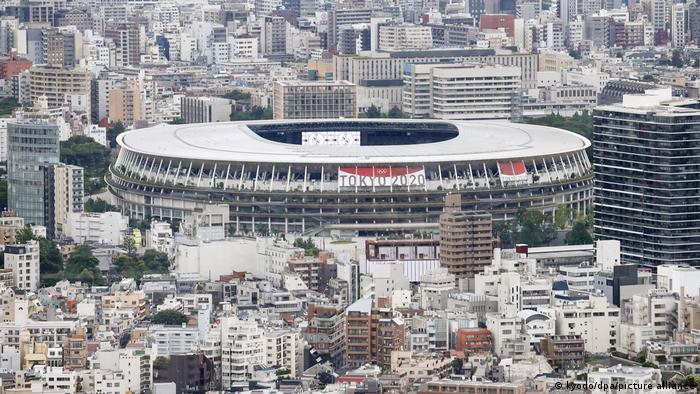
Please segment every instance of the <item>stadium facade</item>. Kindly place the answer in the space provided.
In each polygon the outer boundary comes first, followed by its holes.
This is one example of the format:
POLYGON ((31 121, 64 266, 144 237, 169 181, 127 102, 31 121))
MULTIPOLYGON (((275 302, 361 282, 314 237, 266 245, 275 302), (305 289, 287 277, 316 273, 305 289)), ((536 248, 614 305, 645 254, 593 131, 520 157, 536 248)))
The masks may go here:
POLYGON ((585 151, 591 143, 579 135, 555 128, 498 121, 478 121, 341 119, 337 120, 261 121, 206 124, 164 125, 122 133, 117 140, 121 148, 107 178, 110 190, 117 198, 124 212, 135 219, 148 217, 177 220, 210 204, 229 204, 232 229, 237 232, 310 232, 323 228, 376 233, 436 227, 446 193, 461 193, 463 210, 490 211, 495 221, 509 219, 521 207, 552 213, 560 204, 584 213, 592 200, 592 169, 585 151))

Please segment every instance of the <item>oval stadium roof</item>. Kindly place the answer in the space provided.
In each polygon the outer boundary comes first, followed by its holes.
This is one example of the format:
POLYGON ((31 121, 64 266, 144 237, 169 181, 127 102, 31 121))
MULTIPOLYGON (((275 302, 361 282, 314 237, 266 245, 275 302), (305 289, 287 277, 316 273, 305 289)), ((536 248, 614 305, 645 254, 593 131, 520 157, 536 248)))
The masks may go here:
POLYGON ((524 158, 557 155, 584 150, 591 144, 586 138, 565 130, 543 126, 511 123, 506 121, 462 121, 395 119, 330 119, 326 120, 269 120, 246 122, 229 122, 202 124, 164 125, 130 131, 119 135, 117 143, 133 152, 154 156, 215 161, 290 163, 398 163, 479 161, 524 158), (347 122, 351 124, 366 122, 393 124, 421 123, 452 124, 459 130, 458 136, 444 141, 403 145, 302 145, 271 141, 262 137, 250 129, 247 125, 296 124, 321 124, 325 122, 347 122))

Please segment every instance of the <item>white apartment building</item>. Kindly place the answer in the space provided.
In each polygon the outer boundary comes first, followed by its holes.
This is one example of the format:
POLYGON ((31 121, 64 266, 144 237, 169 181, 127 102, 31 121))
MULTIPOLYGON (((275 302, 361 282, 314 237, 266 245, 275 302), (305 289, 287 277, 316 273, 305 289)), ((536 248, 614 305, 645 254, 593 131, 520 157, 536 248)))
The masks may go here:
POLYGON ((686 41, 686 22, 685 24, 686 16, 685 3, 676 3, 671 6, 671 43, 674 48, 684 48, 686 41))
POLYGON ((303 358, 304 342, 297 331, 283 330, 273 330, 265 334, 266 350, 266 364, 271 367, 277 367, 288 370, 290 378, 295 378, 300 377, 303 371, 303 358))
POLYGON ((73 213, 79 213, 83 212, 84 202, 84 172, 82 167, 73 165, 61 164, 57 164, 48 169, 52 171, 53 183, 54 217, 54 223, 48 224, 54 226, 53 231, 54 236, 61 237, 69 232, 70 222, 70 215, 73 213))
MULTIPOLYGON (((37 367, 36 369, 40 376, 41 391, 42 393, 63 394, 72 394, 77 392, 77 372, 66 370, 62 367, 37 367)), ((32 383, 32 392, 34 392, 36 384, 32 383)))
POLYGON ((521 90, 521 68, 509 66, 491 66, 472 63, 443 65, 429 64, 413 64, 405 67, 404 80, 403 110, 411 117, 427 117, 441 119, 507 119, 511 117, 516 96, 521 90), (427 112, 424 105, 429 102, 427 112))
POLYGON ((270 245, 259 245, 260 253, 265 265, 265 279, 271 282, 274 286, 278 287, 281 286, 282 280, 282 275, 287 269, 289 260, 296 258, 303 257, 304 253, 304 249, 295 247, 285 242, 275 242, 270 245))
POLYGON ((255 321, 240 320, 236 317, 226 316, 221 318, 220 326, 221 334, 221 377, 222 387, 226 388, 237 382, 246 382, 252 378, 255 366, 266 364, 266 343, 263 329, 258 326, 255 321))
POLYGON ((94 353, 89 360, 90 369, 99 370, 105 370, 113 372, 121 372, 124 377, 124 385, 122 392, 128 391, 137 392, 141 392, 150 390, 151 386, 153 367, 152 369, 152 354, 154 353, 151 348, 129 348, 125 349, 101 349, 94 353))
POLYGON ((234 61, 240 59, 256 59, 259 57, 258 52, 259 45, 257 37, 237 37, 231 40, 232 47, 231 50, 231 60, 234 61))
POLYGON ((10 245, 6 245, 4 249, 4 268, 12 270, 14 281, 14 286, 22 290, 35 291, 39 288, 40 278, 39 244, 37 240, 32 240, 24 244, 10 245))
POLYGON ((574 301, 567 301, 553 307, 556 317, 556 335, 580 335, 584 340, 584 348, 591 353, 606 353, 612 348, 616 348, 618 340, 618 328, 620 321, 620 308, 609 305, 605 296, 590 295, 588 300, 574 301))
POLYGON ((155 356, 166 356, 191 353, 197 346, 199 339, 199 330, 197 326, 176 326, 152 325, 148 328, 149 339, 154 344, 155 356))
POLYGON ((662 289, 649 290, 647 294, 637 294, 633 295, 632 299, 624 303, 624 308, 622 318, 625 322, 634 325, 649 327, 653 329, 652 336, 657 339, 666 339, 673 335, 675 317, 677 312, 678 307, 676 298, 674 294, 662 289))
POLYGON ((505 313, 490 313, 486 314, 486 327, 492 334, 494 351, 500 358, 513 358, 515 362, 527 359, 530 355, 530 337, 522 330, 522 318, 511 311, 505 313))
POLYGON ((80 372, 81 386, 85 392, 108 394, 122 394, 125 390, 126 385, 123 373, 108 371, 97 369, 81 370, 80 372))
POLYGON ((680 290, 683 286, 686 296, 695 297, 700 296, 698 283, 700 283, 700 270, 694 267, 688 266, 682 266, 671 264, 664 264, 657 267, 657 288, 680 294, 680 290))
POLYGON ((430 309, 446 309, 448 294, 452 292, 456 291, 456 286, 455 275, 448 272, 447 268, 438 268, 422 274, 420 282, 420 301, 421 309, 427 310, 430 309))
POLYGON ((543 308, 537 311, 529 310, 523 310, 517 313, 522 320, 522 325, 524 332, 528 335, 530 345, 539 344, 542 339, 547 336, 555 336, 555 324, 554 311, 548 308, 543 308))
POLYGON ((562 280, 566 282, 570 290, 586 291, 591 292, 595 289, 595 275, 601 271, 601 267, 599 266, 588 263, 584 263, 577 266, 560 266, 558 269, 562 276, 562 280))
POLYGON ((169 258, 173 258, 175 254, 173 231, 169 223, 165 222, 160 222, 156 220, 153 220, 148 235, 148 246, 153 249, 161 253, 167 254, 169 258))
POLYGON ((15 318, 14 322, 0 323, 0 347, 5 345, 18 347, 19 343, 20 333, 26 329, 30 335, 30 341, 46 343, 50 347, 62 347, 68 336, 72 334, 78 325, 78 321, 72 320, 50 321, 36 321, 27 319, 27 302, 23 305, 24 312, 15 310, 15 318))
POLYGON ((108 212, 100 213, 76 212, 69 215, 69 220, 70 224, 67 236, 72 238, 77 243, 92 243, 112 245, 120 245, 122 237, 128 227, 128 218, 122 215, 118 212, 108 212))

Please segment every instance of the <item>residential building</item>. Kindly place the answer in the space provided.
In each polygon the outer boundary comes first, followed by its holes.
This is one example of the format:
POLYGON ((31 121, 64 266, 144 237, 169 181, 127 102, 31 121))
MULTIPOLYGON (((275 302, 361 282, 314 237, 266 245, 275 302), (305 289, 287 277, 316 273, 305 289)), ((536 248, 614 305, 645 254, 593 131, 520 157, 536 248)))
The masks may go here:
POLYGON ((595 238, 619 240, 621 244, 621 262, 654 266, 664 264, 699 264, 700 256, 700 220, 692 219, 697 196, 687 190, 685 185, 697 178, 697 174, 687 166, 688 157, 679 156, 679 152, 694 148, 692 142, 674 137, 693 130, 693 122, 700 118, 700 111, 692 107, 693 101, 679 102, 675 106, 671 99, 671 88, 651 91, 643 95, 625 95, 622 104, 598 107, 594 112, 594 122, 593 161, 596 174, 595 213, 595 238), (631 128, 636 134, 648 136, 648 140, 642 142, 628 133, 631 128), (663 165, 655 161, 654 157, 666 157, 663 165), (636 153, 638 149, 644 149, 647 154, 640 156, 636 153), (657 209, 658 205, 668 206, 662 212, 657 209), (645 199, 635 198, 639 193, 644 194, 645 199))
POLYGON ((49 238, 61 238, 70 232, 68 228, 70 224, 70 214, 83 212, 84 198, 84 181, 83 168, 78 166, 70 165, 60 163, 53 165, 44 166, 46 188, 45 192, 47 207, 47 234, 49 238))
POLYGON ((220 324, 221 336, 221 383, 223 388, 228 388, 235 384, 249 381, 253 375, 254 367, 265 364, 266 350, 264 331, 253 321, 241 320, 235 317, 223 317, 220 324))
POLYGON ((620 308, 609 305, 605 296, 590 295, 588 300, 564 301, 561 305, 553 306, 556 318, 556 335, 579 335, 584 341, 586 351, 590 353, 607 353, 611 349, 615 349, 618 343, 618 327, 620 323, 620 308))
POLYGON ((128 227, 128 218, 117 212, 91 213, 84 212, 74 212, 69 214, 69 226, 65 236, 71 238, 76 242, 81 243, 89 243, 115 245, 119 245, 128 227))
POLYGON ((14 286, 20 290, 35 291, 39 289, 40 279, 39 246, 38 241, 32 240, 24 244, 6 245, 4 249, 4 269, 12 269, 14 278, 14 286))
POLYGON ((572 368, 584 364, 586 352, 584 346, 584 341, 581 337, 576 335, 560 336, 547 336, 541 340, 538 346, 540 353, 546 357, 551 364, 561 368, 572 368))
POLYGON ((117 49, 116 56, 116 65, 119 67, 138 66, 140 62, 140 36, 141 30, 139 25, 135 22, 111 22, 104 27, 104 37, 114 43, 117 49))
POLYGON ((338 306, 309 304, 307 310, 307 324, 303 331, 303 336, 310 347, 320 354, 327 355, 336 366, 340 366, 344 365, 345 331, 344 325, 345 321, 342 308, 338 306))
POLYGON ((459 194, 448 194, 445 199, 447 209, 440 216, 440 265, 444 267, 459 280, 468 277, 472 277, 476 274, 483 271, 483 267, 490 263, 492 255, 491 215, 487 213, 474 213, 461 211, 461 198, 459 194))
POLYGON ((131 83, 124 86, 111 88, 108 94, 109 106, 108 115, 110 122, 121 122, 128 126, 132 125, 136 122, 145 119, 144 110, 142 100, 142 92, 139 88, 138 84, 131 83))
POLYGON ((472 354, 485 353, 491 353, 493 350, 493 342, 490 330, 480 328, 476 329, 461 328, 457 330, 454 348, 455 350, 468 356, 472 354))
POLYGON ((92 75, 89 70, 77 68, 70 69, 62 67, 40 66, 34 65, 29 70, 29 88, 31 101, 36 105, 39 101, 40 97, 45 97, 49 109, 62 107, 71 100, 72 95, 82 97, 82 101, 86 109, 85 113, 90 114, 91 81, 92 75))

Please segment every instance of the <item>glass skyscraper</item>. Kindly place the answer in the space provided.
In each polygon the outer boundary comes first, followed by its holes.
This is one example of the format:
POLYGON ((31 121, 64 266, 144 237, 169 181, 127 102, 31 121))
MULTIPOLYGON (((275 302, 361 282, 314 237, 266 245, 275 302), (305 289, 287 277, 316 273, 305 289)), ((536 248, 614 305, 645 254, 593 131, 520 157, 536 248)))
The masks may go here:
POLYGON ((24 219, 26 224, 47 225, 48 202, 46 193, 45 166, 59 163, 59 129, 57 125, 51 124, 44 120, 25 120, 8 124, 8 208, 24 219))
POLYGON ((700 265, 700 117, 699 102, 692 100, 659 100, 653 105, 644 104, 642 94, 629 97, 630 103, 598 107, 594 112, 594 138, 593 149, 595 177, 594 188, 595 216, 595 234, 597 239, 615 239, 621 242, 622 262, 653 266, 667 263, 700 265))

